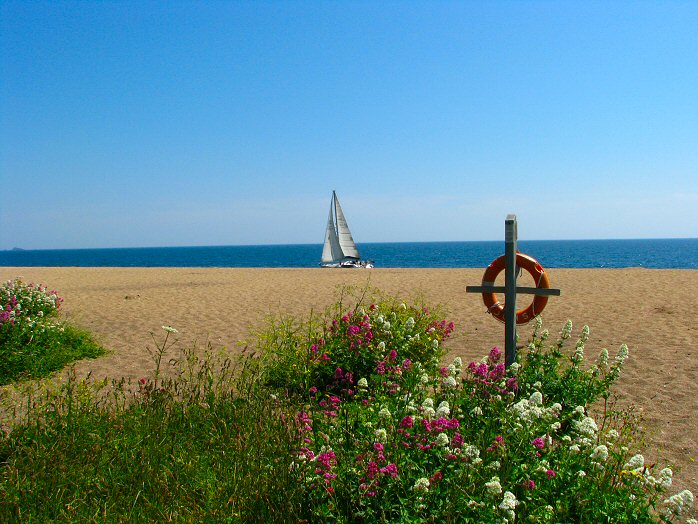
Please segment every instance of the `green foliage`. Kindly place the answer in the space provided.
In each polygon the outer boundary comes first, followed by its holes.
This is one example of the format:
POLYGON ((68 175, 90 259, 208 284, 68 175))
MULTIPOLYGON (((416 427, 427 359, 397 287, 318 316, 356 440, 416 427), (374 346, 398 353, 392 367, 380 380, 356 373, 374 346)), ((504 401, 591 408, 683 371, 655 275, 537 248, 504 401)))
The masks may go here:
POLYGON ((104 354, 104 350, 96 343, 88 332, 58 321, 56 317, 62 300, 54 290, 50 292, 44 287, 23 283, 19 278, 7 282, 0 286, 0 372, 0 385, 26 378, 37 378, 45 376, 73 361, 83 358, 93 358, 104 354))
POLYGON ((693 497, 689 490, 667 497, 673 474, 670 469, 646 465, 638 450, 638 421, 632 412, 614 410, 608 399, 628 352, 624 347, 611 364, 606 351, 589 367, 583 357, 589 329, 584 328, 573 350, 566 350, 572 325, 565 326, 557 343, 548 343, 549 334, 539 328, 514 365, 505 370, 500 349, 494 348, 481 362, 438 364, 451 325, 422 304, 411 306, 394 299, 359 299, 347 307, 344 294, 337 307, 304 323, 291 319, 277 320, 261 335, 255 352, 235 363, 186 350, 179 359, 167 359, 174 330, 166 327, 166 340, 151 352, 156 363, 154 375, 135 384, 69 382, 30 398, 27 418, 0 441, 0 521, 62 521, 371 522, 423 522, 648 523, 677 522, 690 516, 693 497), (594 419, 592 405, 600 400, 605 409, 594 419))

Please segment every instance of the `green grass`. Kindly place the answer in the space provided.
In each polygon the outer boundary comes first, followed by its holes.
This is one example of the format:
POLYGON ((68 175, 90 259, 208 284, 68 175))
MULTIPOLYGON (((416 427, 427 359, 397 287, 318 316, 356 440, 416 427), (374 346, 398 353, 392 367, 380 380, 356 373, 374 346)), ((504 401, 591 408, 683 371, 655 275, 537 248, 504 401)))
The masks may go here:
POLYGON ((96 358, 106 353, 89 332, 70 325, 61 324, 50 328, 44 331, 13 329, 13 326, 0 326, 0 385, 8 384, 20 380, 41 378, 61 369, 70 363, 83 358, 96 358))

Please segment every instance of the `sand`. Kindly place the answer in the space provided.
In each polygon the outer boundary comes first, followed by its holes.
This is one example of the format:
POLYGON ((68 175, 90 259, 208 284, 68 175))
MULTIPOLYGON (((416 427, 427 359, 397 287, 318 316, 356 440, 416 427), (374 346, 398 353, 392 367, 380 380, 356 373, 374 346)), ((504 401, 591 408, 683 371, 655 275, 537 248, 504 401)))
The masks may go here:
MULTIPOLYGON (((465 359, 481 358, 492 346, 503 344, 503 325, 486 314, 480 295, 465 293, 465 286, 480 284, 482 269, 376 269, 370 270, 206 268, 22 268, 0 267, 0 280, 21 276, 24 280, 45 284, 65 298, 63 317, 93 332, 110 353, 101 359, 81 361, 76 368, 81 375, 91 371, 93 377, 144 377, 153 367, 146 346, 154 347, 150 333, 163 340, 162 325, 170 325, 179 330, 179 345, 212 343, 236 352, 254 329, 261 326, 266 315, 284 312, 303 315, 331 304, 340 285, 372 286, 408 298, 420 292, 428 302, 446 305, 457 331, 447 344, 452 356, 460 355, 465 359)), ((628 269, 548 269, 552 286, 562 289, 562 296, 551 298, 543 314, 544 326, 556 335, 569 318, 574 322, 573 337, 577 337, 584 323, 592 329, 585 354, 595 357, 602 348, 608 348, 613 356, 623 342, 629 345, 630 357, 616 389, 623 404, 631 404, 644 414, 648 438, 647 456, 659 456, 682 469, 675 477, 675 487, 688 488, 698 494, 698 281, 697 270, 651 270, 636 268, 628 269)), ((520 340, 527 340, 533 327, 532 323, 519 329, 520 340)), ((519 308, 528 303, 529 297, 520 296, 519 308)))

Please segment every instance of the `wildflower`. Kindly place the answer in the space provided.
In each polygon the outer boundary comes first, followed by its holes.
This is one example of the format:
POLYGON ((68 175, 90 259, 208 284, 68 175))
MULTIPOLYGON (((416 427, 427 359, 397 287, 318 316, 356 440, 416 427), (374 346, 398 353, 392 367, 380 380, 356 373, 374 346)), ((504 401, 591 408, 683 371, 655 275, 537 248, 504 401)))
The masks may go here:
POLYGON ((607 446, 603 445, 598 445, 594 450, 591 455, 592 460, 599 462, 605 462, 608 458, 609 454, 607 446))
POLYGON ((449 438, 447 434, 442 432, 437 435, 436 440, 436 444, 442 447, 445 447, 449 445, 449 438))
POLYGON ((387 433, 385 429, 384 428, 380 428, 375 430, 374 434, 378 443, 383 443, 387 442, 387 433))
POLYGON ((368 382, 366 378, 362 378, 358 380, 357 387, 360 389, 364 389, 364 390, 368 388, 368 382))
POLYGON ((398 475, 398 469, 396 465, 397 464, 391 463, 386 466, 382 468, 380 468, 380 473, 391 476, 391 477, 396 478, 398 475))
POLYGON ((450 414, 450 407, 448 402, 446 401, 442 401, 439 405, 436 411, 436 416, 440 418, 441 417, 448 417, 450 414))
POLYGON ((420 376, 420 382, 423 384, 428 384, 429 380, 429 376, 425 373, 420 376))
POLYGON ((546 475, 549 479, 550 479, 555 477, 556 475, 555 471, 551 469, 549 469, 545 471, 546 475))
POLYGON ((509 519, 513 521, 515 517, 515 509, 518 504, 518 502, 514 494, 508 491, 504 493, 503 499, 499 506, 500 509, 504 511, 509 519))
POLYGON ((586 476, 586 472, 584 470, 580 470, 577 474, 580 478, 582 478, 586 476))
POLYGON ((608 365, 609 355, 609 351, 605 348, 601 350, 598 360, 598 364, 600 368, 606 369, 608 365))
POLYGON ((551 432, 555 432, 561 429, 561 423, 559 422, 555 422, 551 424, 550 427, 551 432))
POLYGON ((173 333, 174 334, 179 333, 178 330, 168 325, 164 325, 162 326, 161 326, 163 330, 169 333, 173 333))
POLYGON ((422 477, 424 478, 419 478, 415 483, 412 489, 415 491, 428 492, 430 484, 429 479, 422 477))
POLYGON ((450 377, 445 378, 443 382, 443 385, 448 388, 453 388, 454 390, 457 386, 457 382, 456 379, 452 376, 448 376, 450 377))
POLYGON ((568 319, 563 329, 560 334, 560 341, 563 341, 569 338, 570 335, 572 330, 572 321, 568 319))
POLYGON ((487 492, 490 496, 494 496, 498 495, 502 493, 502 488, 499 477, 493 476, 489 482, 485 483, 485 488, 487 492))
POLYGON ((407 320, 405 325, 408 331, 410 331, 413 329, 415 325, 415 321, 413 317, 409 317, 407 320))
POLYGON ((636 470, 640 470, 644 468, 644 457, 640 454, 636 454, 624 465, 624 469, 629 471, 636 470))
POLYGON ((424 408, 433 408, 434 403, 433 399, 429 398, 427 398, 423 401, 422 406, 424 408))
POLYGON ((655 482, 663 489, 667 489, 672 486, 673 471, 669 468, 663 468, 659 474, 659 479, 655 482))
POLYGON ((388 408, 384 406, 385 407, 382 407, 378 414, 379 418, 390 418, 391 416, 391 414, 388 408))
POLYGON ((482 409, 478 406, 477 406, 471 410, 471 414, 475 415, 476 416, 481 416, 483 413, 482 409))
POLYGON ((539 406, 543 404, 543 400, 542 395, 539 391, 534 391, 531 395, 529 399, 529 403, 535 406, 539 406))
POLYGON ((539 449, 543 449, 545 446, 545 442, 543 438, 539 437, 537 437, 532 441, 532 445, 536 448, 539 449))
POLYGON ((519 363, 517 362, 513 362, 509 367, 509 371, 512 373, 516 373, 520 368, 521 367, 519 363))
POLYGON ((628 356, 628 348, 626 344, 622 344, 620 348, 619 352, 615 358, 616 365, 619 367, 623 365, 628 356))
POLYGON ((619 436, 618 430, 612 429, 608 431, 607 436, 608 439, 617 439, 619 436))
POLYGON ((669 517, 673 514, 679 516, 686 511, 690 510, 694 502, 694 497, 691 491, 685 490, 670 497, 664 501, 665 508, 664 511, 665 516, 669 517))

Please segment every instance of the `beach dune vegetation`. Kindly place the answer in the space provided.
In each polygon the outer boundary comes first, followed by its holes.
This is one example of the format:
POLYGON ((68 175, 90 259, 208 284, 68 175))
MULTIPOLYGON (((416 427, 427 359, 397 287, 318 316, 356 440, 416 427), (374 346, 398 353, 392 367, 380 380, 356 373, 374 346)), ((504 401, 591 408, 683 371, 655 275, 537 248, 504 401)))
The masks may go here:
POLYGON ((672 492, 673 470, 667 465, 647 465, 640 448, 639 420, 631 410, 616 409, 611 391, 629 354, 624 345, 612 356, 604 349, 590 359, 586 326, 573 343, 571 322, 554 339, 540 324, 508 370, 500 348, 491 348, 480 361, 466 363, 445 353, 453 327, 439 308, 364 291, 354 294, 344 290, 333 307, 304 321, 283 316, 272 319, 242 356, 233 360, 209 347, 205 352, 187 348, 172 356, 175 330, 165 325, 164 341, 152 351, 157 363, 153 372, 135 383, 123 380, 81 382, 72 375, 58 387, 33 396, 32 407, 0 442, 0 521, 59 521, 376 522, 492 522, 647 523, 692 522, 693 494, 688 490, 672 492))
POLYGON ((58 312, 63 301, 56 291, 49 291, 45 286, 26 283, 19 278, 0 284, 0 385, 21 379, 40 378, 60 369, 69 363, 82 358, 95 358, 105 353, 88 332, 58 319, 58 312))

